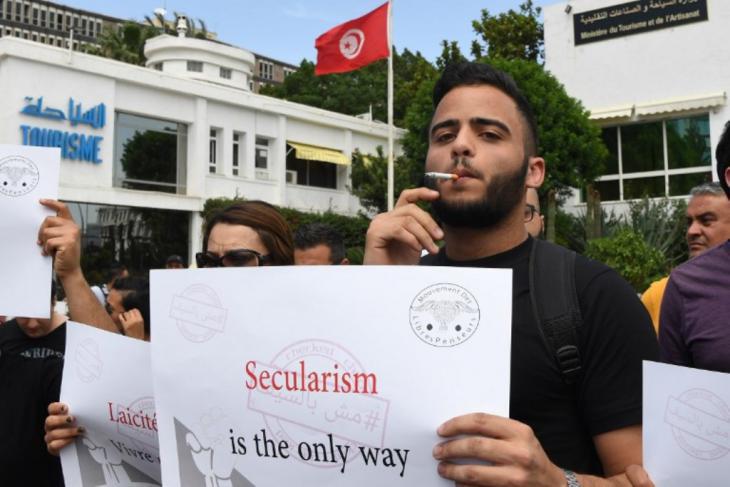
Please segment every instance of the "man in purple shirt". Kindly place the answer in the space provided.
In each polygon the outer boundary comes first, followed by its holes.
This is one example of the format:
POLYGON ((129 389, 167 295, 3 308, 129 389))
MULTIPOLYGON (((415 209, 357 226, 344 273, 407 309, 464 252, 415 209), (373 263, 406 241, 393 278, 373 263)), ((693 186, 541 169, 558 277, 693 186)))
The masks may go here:
MULTIPOLYGON (((659 337, 662 357, 665 362, 721 372, 730 372, 730 239, 722 244, 678 267, 671 273, 661 306, 659 337)), ((730 122, 728 122, 716 150, 718 178, 726 194, 730 200, 730 122)))

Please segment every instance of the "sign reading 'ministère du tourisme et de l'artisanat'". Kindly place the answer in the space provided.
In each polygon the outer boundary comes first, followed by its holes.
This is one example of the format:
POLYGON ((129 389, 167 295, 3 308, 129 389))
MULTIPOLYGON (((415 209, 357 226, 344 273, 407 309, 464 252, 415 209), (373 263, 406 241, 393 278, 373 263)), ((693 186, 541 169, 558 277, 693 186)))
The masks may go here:
POLYGON ((583 44, 666 28, 674 27, 685 24, 708 20, 707 0, 639 0, 579 13, 573 15, 575 45, 583 44))

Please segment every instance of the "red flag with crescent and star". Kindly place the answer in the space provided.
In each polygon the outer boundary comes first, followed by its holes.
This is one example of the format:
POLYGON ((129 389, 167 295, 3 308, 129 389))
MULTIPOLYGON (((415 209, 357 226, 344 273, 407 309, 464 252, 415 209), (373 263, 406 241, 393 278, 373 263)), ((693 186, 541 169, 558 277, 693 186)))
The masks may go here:
POLYGON ((315 42, 315 46, 318 52, 315 73, 317 75, 346 72, 358 69, 377 60, 388 57, 390 53, 388 34, 388 17, 389 1, 362 17, 346 22, 331 29, 318 37, 315 42))

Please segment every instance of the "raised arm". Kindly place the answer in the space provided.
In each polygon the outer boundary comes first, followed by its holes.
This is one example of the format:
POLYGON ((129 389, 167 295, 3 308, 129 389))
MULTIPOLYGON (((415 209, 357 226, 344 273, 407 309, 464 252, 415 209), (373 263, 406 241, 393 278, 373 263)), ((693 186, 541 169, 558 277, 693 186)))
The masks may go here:
POLYGON ((105 309, 93 293, 83 274, 80 264, 80 230, 74 221, 66 204, 55 200, 42 199, 39 203, 57 212, 56 216, 47 217, 43 222, 39 230, 37 243, 41 246, 44 255, 52 255, 54 259, 54 269, 66 294, 70 317, 75 321, 93 326, 108 331, 118 333, 118 329, 105 309))

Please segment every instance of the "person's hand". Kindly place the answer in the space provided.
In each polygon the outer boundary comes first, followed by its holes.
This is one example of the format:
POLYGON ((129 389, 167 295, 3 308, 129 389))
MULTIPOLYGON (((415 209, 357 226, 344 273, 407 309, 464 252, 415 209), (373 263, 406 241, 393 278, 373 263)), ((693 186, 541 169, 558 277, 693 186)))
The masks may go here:
POLYGON ((81 426, 77 426, 74 417, 69 414, 69 409, 67 405, 59 402, 55 402, 48 405, 48 415, 45 421, 45 437, 44 437, 48 452, 54 456, 58 456, 61 449, 73 442, 76 437, 84 433, 85 429, 81 426))
POLYGON ((418 264, 422 249, 426 249, 429 253, 437 253, 439 249, 435 242, 443 237, 443 232, 429 214, 415 204, 420 201, 433 201, 439 198, 439 192, 426 188, 416 188, 403 191, 392 211, 377 215, 372 221, 367 232, 365 249, 364 264, 418 264))
POLYGON ((141 313, 138 309, 134 308, 119 314, 119 320, 122 326, 125 335, 129 337, 144 340, 144 321, 141 313))
POLYGON ((80 260, 81 249, 80 241, 81 231, 74 221, 66 204, 56 200, 42 199, 40 204, 57 212, 57 216, 50 216, 45 218, 38 232, 38 243, 42 248, 43 255, 54 255, 54 268, 59 279, 63 279, 77 273, 81 273, 80 260))
POLYGON ((530 427, 517 421, 484 413, 475 413, 454 418, 441 425, 437 431, 440 436, 450 439, 434 447, 433 456, 441 461, 438 466, 438 474, 447 479, 455 481, 457 485, 470 485, 495 487, 510 486, 552 487, 566 485, 565 475, 562 470, 551 463, 530 427), (458 464, 451 462, 455 459, 474 459, 489 462, 489 465, 477 464, 458 464))
POLYGON ((632 487, 655 487, 649 476, 642 466, 638 465, 631 465, 626 468, 625 474, 627 478, 631 484, 632 487))

